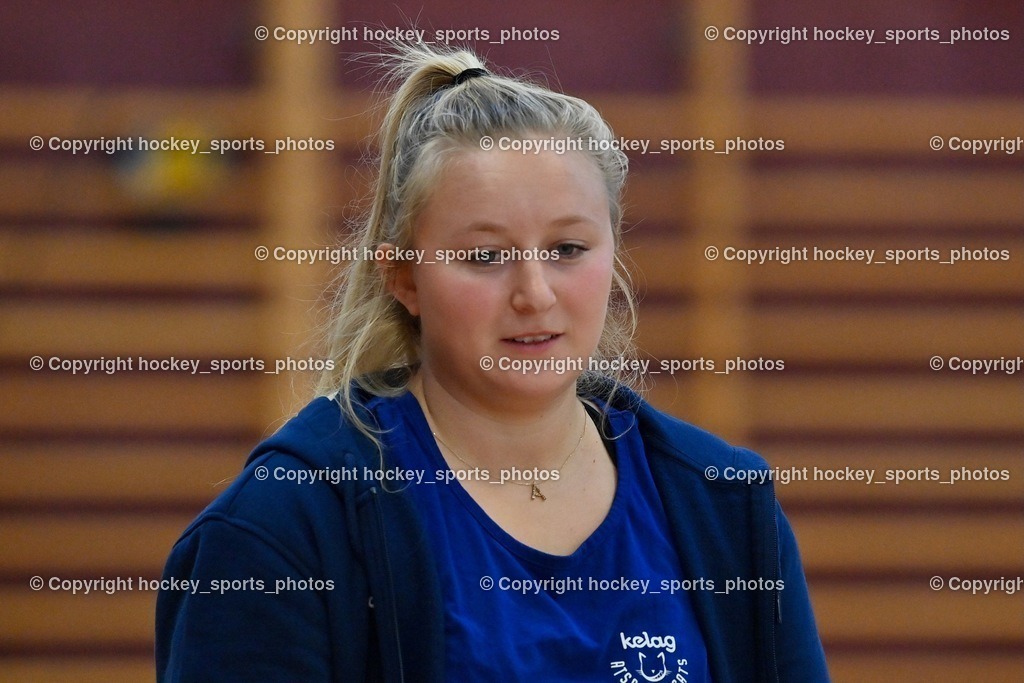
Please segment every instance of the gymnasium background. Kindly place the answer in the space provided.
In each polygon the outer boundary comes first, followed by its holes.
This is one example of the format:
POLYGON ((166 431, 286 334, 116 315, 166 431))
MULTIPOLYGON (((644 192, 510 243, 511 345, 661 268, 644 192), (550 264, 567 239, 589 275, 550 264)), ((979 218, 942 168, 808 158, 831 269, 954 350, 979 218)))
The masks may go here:
POLYGON ((0 680, 151 680, 154 592, 138 590, 137 577, 155 579, 180 530, 236 475, 249 449, 305 400, 318 352, 308 343, 332 266, 277 259, 275 249, 332 247, 366 187, 365 141, 372 128, 369 69, 349 56, 367 49, 365 29, 479 30, 476 46, 501 67, 538 76, 597 105, 623 138, 683 146, 677 153, 631 153, 627 240, 642 295, 640 343, 645 358, 689 368, 648 376, 658 406, 759 451, 778 469, 777 491, 798 535, 831 669, 836 681, 1024 680, 1024 597, 1008 589, 1024 572, 1024 370, 1009 374, 1024 354, 1024 151, 1014 147, 1024 135, 1024 5, 1015 0, 978 3, 739 0, 471 3, 436 0, 399 6, 367 2, 92 2, 4 3, 0 11, 0 254, 0 680), (136 590, 84 595, 60 589, 61 580, 132 576, 136 590), (139 140, 197 139, 209 154, 137 151, 139 140), (132 358, 132 371, 71 373, 71 360, 132 358), (138 359, 199 361, 201 375, 179 370, 139 371, 138 359), (95 139, 133 139, 133 151, 74 151, 71 146, 95 139), (333 29, 337 44, 288 41, 286 29, 333 29), (913 472, 902 484, 833 480, 873 470, 874 481, 913 472), (807 30, 769 35, 748 45, 736 29, 807 30), (966 580, 988 581, 989 592, 956 590, 966 580), (989 141, 988 153, 961 149, 965 140, 989 141), (827 249, 858 260, 824 260, 827 249), (781 263, 806 247, 808 260, 781 263), (239 361, 221 375, 213 362, 239 361), (748 370, 722 373, 739 358, 748 370))

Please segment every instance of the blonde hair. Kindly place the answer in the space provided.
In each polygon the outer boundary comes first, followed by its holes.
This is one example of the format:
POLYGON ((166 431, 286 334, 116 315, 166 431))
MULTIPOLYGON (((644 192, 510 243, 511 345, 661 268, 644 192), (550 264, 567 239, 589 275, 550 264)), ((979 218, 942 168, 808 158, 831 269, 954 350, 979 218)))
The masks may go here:
MULTIPOLYGON (((482 136, 564 136, 575 139, 603 141, 595 151, 583 150, 597 164, 606 186, 615 246, 613 282, 605 325, 594 358, 633 357, 633 338, 636 327, 636 305, 621 249, 621 196, 628 169, 627 157, 613 145, 614 133, 591 104, 523 80, 494 74, 475 54, 465 50, 442 50, 420 44, 396 46, 388 58, 390 69, 385 85, 398 86, 388 100, 377 143, 379 149, 370 207, 351 238, 357 254, 387 242, 405 250, 411 247, 413 226, 447 160, 461 149, 478 149, 482 136), (487 73, 456 83, 456 76, 468 69, 487 69, 487 73)), ((383 274, 370 259, 355 259, 341 272, 324 334, 325 353, 335 363, 320 376, 317 392, 323 395, 335 394, 347 418, 374 441, 373 429, 356 414, 355 388, 380 396, 398 395, 406 390, 410 373, 394 371, 418 365, 418 323, 388 291, 383 274)), ((578 378, 577 393, 608 398, 620 384, 638 386, 638 377, 626 374, 612 375, 612 382, 588 371, 578 378)))

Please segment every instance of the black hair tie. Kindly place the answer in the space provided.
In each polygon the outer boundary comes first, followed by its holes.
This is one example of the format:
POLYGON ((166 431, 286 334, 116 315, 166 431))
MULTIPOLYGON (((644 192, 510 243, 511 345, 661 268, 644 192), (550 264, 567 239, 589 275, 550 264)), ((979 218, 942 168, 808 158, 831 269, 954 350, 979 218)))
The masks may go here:
POLYGON ((453 77, 452 85, 457 86, 475 77, 489 75, 485 69, 481 68, 468 68, 453 77))

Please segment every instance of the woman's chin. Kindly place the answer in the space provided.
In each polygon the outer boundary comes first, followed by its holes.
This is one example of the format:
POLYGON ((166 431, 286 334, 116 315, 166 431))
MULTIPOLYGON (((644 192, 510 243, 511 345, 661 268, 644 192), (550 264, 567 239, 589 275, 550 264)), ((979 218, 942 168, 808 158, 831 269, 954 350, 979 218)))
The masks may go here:
POLYGON ((567 393, 575 393, 576 380, 579 376, 580 372, 558 372, 554 370, 548 370, 527 374, 516 372, 499 370, 496 374, 488 373, 487 381, 499 395, 501 401, 511 403, 520 399, 524 401, 542 403, 555 399, 567 393))

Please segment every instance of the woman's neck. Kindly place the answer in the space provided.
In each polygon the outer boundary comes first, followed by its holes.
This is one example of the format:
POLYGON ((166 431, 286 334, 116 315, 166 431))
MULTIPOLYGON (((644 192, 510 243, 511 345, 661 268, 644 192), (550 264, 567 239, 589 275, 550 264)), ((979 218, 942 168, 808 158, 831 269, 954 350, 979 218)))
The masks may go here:
POLYGON ((532 402, 529 410, 506 410, 502 405, 489 405, 454 394, 427 374, 420 372, 410 381, 410 391, 416 396, 432 430, 446 448, 464 465, 484 468, 493 472, 514 466, 521 469, 558 469, 579 443, 581 434, 589 417, 573 390, 544 402, 532 402))

